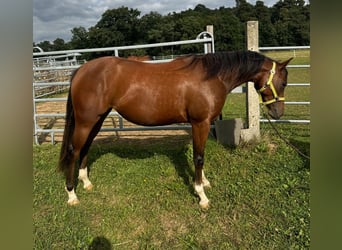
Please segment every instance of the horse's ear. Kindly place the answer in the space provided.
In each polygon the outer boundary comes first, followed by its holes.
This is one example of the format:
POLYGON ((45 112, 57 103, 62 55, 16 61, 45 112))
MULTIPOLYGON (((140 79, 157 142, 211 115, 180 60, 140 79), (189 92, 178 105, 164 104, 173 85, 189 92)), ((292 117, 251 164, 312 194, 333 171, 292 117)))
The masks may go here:
POLYGON ((289 59, 285 61, 280 63, 279 65, 281 69, 286 67, 293 58, 292 56, 290 59, 289 57, 289 59))

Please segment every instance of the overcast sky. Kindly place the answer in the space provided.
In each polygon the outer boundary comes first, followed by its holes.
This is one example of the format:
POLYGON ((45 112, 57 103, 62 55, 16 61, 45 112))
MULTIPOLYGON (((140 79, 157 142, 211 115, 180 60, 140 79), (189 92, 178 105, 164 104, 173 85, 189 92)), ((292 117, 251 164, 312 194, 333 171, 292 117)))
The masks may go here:
MULTIPOLYGON (((235 0, 149 0, 64 0, 33 0, 33 41, 37 43, 47 40, 49 41, 53 41, 57 38, 62 38, 67 42, 72 38, 71 30, 72 28, 81 26, 87 28, 95 25, 100 19, 102 14, 108 9, 118 8, 122 6, 140 10, 142 16, 153 11, 155 11, 163 15, 174 12, 179 12, 183 10, 192 9, 198 4, 202 4, 209 8, 214 9, 222 6, 227 7, 235 7, 235 0)), ((272 6, 279 0, 264 0, 264 4, 267 6, 272 6)), ((248 0, 246 1, 254 5, 257 0, 248 0)))

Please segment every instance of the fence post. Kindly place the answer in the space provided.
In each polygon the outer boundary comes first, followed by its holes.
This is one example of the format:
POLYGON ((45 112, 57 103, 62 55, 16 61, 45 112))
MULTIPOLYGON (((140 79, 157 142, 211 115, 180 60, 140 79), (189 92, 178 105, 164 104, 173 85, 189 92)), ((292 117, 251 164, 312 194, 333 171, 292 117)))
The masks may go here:
MULTIPOLYGON (((259 121, 260 115, 259 104, 259 100, 257 92, 255 90, 253 82, 248 82, 246 88, 246 95, 247 121, 248 127, 241 130, 241 141, 247 142, 253 140, 258 140, 260 137, 260 125, 259 121)), ((259 45, 258 40, 259 42, 258 29, 258 21, 247 21, 247 49, 253 51, 258 51, 259 45)))
MULTIPOLYGON (((214 36, 214 30, 213 25, 207 25, 206 27, 206 31, 210 33, 214 36)), ((207 51, 205 52, 209 53, 213 53, 212 45, 211 43, 207 43, 205 44, 207 51)))

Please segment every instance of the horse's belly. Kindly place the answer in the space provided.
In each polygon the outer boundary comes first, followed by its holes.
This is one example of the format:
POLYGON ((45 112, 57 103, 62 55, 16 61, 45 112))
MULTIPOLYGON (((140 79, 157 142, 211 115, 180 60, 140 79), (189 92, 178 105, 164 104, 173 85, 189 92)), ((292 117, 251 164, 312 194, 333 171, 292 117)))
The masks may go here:
POLYGON ((149 126, 170 125, 168 124, 187 122, 186 114, 182 114, 185 112, 180 112, 180 110, 170 109, 166 109, 164 110, 157 107, 146 107, 143 105, 132 105, 132 107, 124 107, 126 108, 120 107, 115 110, 124 118, 129 121, 139 125, 149 126))

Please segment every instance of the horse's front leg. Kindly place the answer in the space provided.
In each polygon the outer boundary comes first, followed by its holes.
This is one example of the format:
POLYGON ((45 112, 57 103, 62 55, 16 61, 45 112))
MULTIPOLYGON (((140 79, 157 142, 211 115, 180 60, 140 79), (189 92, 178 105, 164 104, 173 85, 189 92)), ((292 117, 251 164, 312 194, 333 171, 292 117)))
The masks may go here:
POLYGON ((193 159, 195 167, 195 177, 194 188, 200 199, 199 205, 205 209, 209 207, 209 200, 206 195, 204 191, 204 186, 208 187, 210 185, 209 181, 205 178, 203 170, 204 160, 204 152, 205 146, 207 139, 210 126, 210 122, 204 122, 192 124, 193 146, 193 159))

